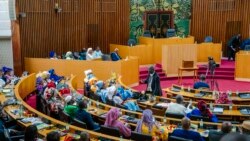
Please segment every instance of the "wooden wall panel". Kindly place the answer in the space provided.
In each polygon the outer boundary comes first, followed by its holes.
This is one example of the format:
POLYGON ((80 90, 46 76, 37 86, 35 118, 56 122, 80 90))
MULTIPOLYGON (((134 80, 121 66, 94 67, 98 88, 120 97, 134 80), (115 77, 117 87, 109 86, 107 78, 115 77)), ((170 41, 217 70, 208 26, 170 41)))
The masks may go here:
POLYGON ((15 3, 20 12, 26 13, 26 17, 20 18, 19 17, 21 50, 22 58, 27 57, 46 57, 49 55, 49 51, 53 50, 60 54, 70 51, 79 51, 84 47, 95 47, 99 45, 102 51, 109 54, 109 43, 122 44, 126 44, 129 37, 129 14, 130 8, 129 1, 125 0, 19 0, 15 3), (56 4, 63 10, 59 13, 56 13, 54 9, 56 4), (109 3, 113 6, 110 8, 107 6, 109 3))
POLYGON ((223 51, 224 57, 226 54, 226 47, 225 45, 228 40, 232 35, 230 34, 236 34, 239 32, 242 34, 243 38, 250 38, 249 33, 250 17, 249 19, 250 11, 250 1, 248 0, 192 0, 192 10, 191 35, 195 37, 195 39, 199 42, 203 42, 205 37, 209 35, 213 37, 213 41, 216 42, 222 42, 223 44, 223 51), (238 26, 235 26, 227 27, 228 24, 229 26, 231 21, 232 22, 238 23, 238 26), (226 30, 229 29, 231 30, 226 30))

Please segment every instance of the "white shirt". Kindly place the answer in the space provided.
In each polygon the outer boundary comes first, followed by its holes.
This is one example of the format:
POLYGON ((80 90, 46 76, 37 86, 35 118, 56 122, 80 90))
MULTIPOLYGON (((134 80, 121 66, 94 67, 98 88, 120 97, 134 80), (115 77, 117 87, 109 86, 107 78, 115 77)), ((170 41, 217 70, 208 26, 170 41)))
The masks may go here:
POLYGON ((88 53, 86 56, 86 60, 90 60, 94 59, 93 55, 88 53))
POLYGON ((170 103, 168 106, 167 111, 166 109, 166 113, 170 113, 181 114, 185 115, 185 111, 187 110, 186 107, 183 106, 183 105, 176 103, 170 103))
POLYGON ((108 92, 108 99, 111 100, 113 99, 113 95, 115 94, 116 89, 115 85, 113 85, 111 86, 107 88, 106 88, 108 92))

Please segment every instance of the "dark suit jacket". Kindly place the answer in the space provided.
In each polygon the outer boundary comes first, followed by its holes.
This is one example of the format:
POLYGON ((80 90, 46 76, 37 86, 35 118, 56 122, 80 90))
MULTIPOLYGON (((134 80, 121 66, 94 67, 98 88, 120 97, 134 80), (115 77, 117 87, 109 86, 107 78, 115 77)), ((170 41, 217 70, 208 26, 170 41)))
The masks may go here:
POLYGON ((121 58, 116 52, 112 52, 111 55, 111 59, 112 61, 116 61, 121 60, 121 58))
POLYGON ((75 118, 85 123, 86 123, 87 127, 87 129, 92 130, 98 129, 99 127, 97 124, 96 125, 92 118, 90 114, 91 113, 86 112, 85 110, 79 109, 78 109, 76 113, 76 114, 75 118))
MULTIPOLYGON (((151 85, 152 91, 152 93, 153 95, 162 96, 162 92, 160 84, 160 79, 157 73, 155 72, 153 76, 151 85)), ((148 75, 147 80, 146 78, 145 83, 149 84, 148 83, 150 75, 148 75)))
POLYGON ((212 130, 209 131, 209 135, 208 138, 209 136, 209 141, 218 141, 225 135, 227 134, 220 131, 212 130))

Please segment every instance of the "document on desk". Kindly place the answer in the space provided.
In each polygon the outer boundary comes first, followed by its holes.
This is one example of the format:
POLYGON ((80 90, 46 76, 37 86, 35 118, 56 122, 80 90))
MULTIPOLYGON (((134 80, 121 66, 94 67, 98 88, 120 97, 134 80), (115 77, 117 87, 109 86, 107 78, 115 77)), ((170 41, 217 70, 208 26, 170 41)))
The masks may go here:
POLYGON ((213 112, 214 113, 223 113, 224 109, 221 107, 214 107, 213 112))

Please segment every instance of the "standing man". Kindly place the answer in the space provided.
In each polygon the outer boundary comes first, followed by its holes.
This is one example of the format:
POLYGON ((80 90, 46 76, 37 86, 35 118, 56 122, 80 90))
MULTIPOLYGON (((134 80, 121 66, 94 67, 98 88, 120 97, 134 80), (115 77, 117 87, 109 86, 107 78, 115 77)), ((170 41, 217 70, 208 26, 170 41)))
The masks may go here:
POLYGON ((235 55, 238 50, 239 46, 240 48, 241 40, 241 35, 239 34, 237 35, 232 37, 229 41, 227 45, 228 45, 228 61, 230 61, 232 57, 233 61, 235 61, 235 55))
POLYGON ((158 75, 155 71, 153 66, 150 66, 148 70, 149 72, 149 74, 146 80, 142 80, 141 83, 147 83, 147 87, 146 92, 150 93, 155 96, 162 96, 162 92, 160 84, 160 79, 158 75))

